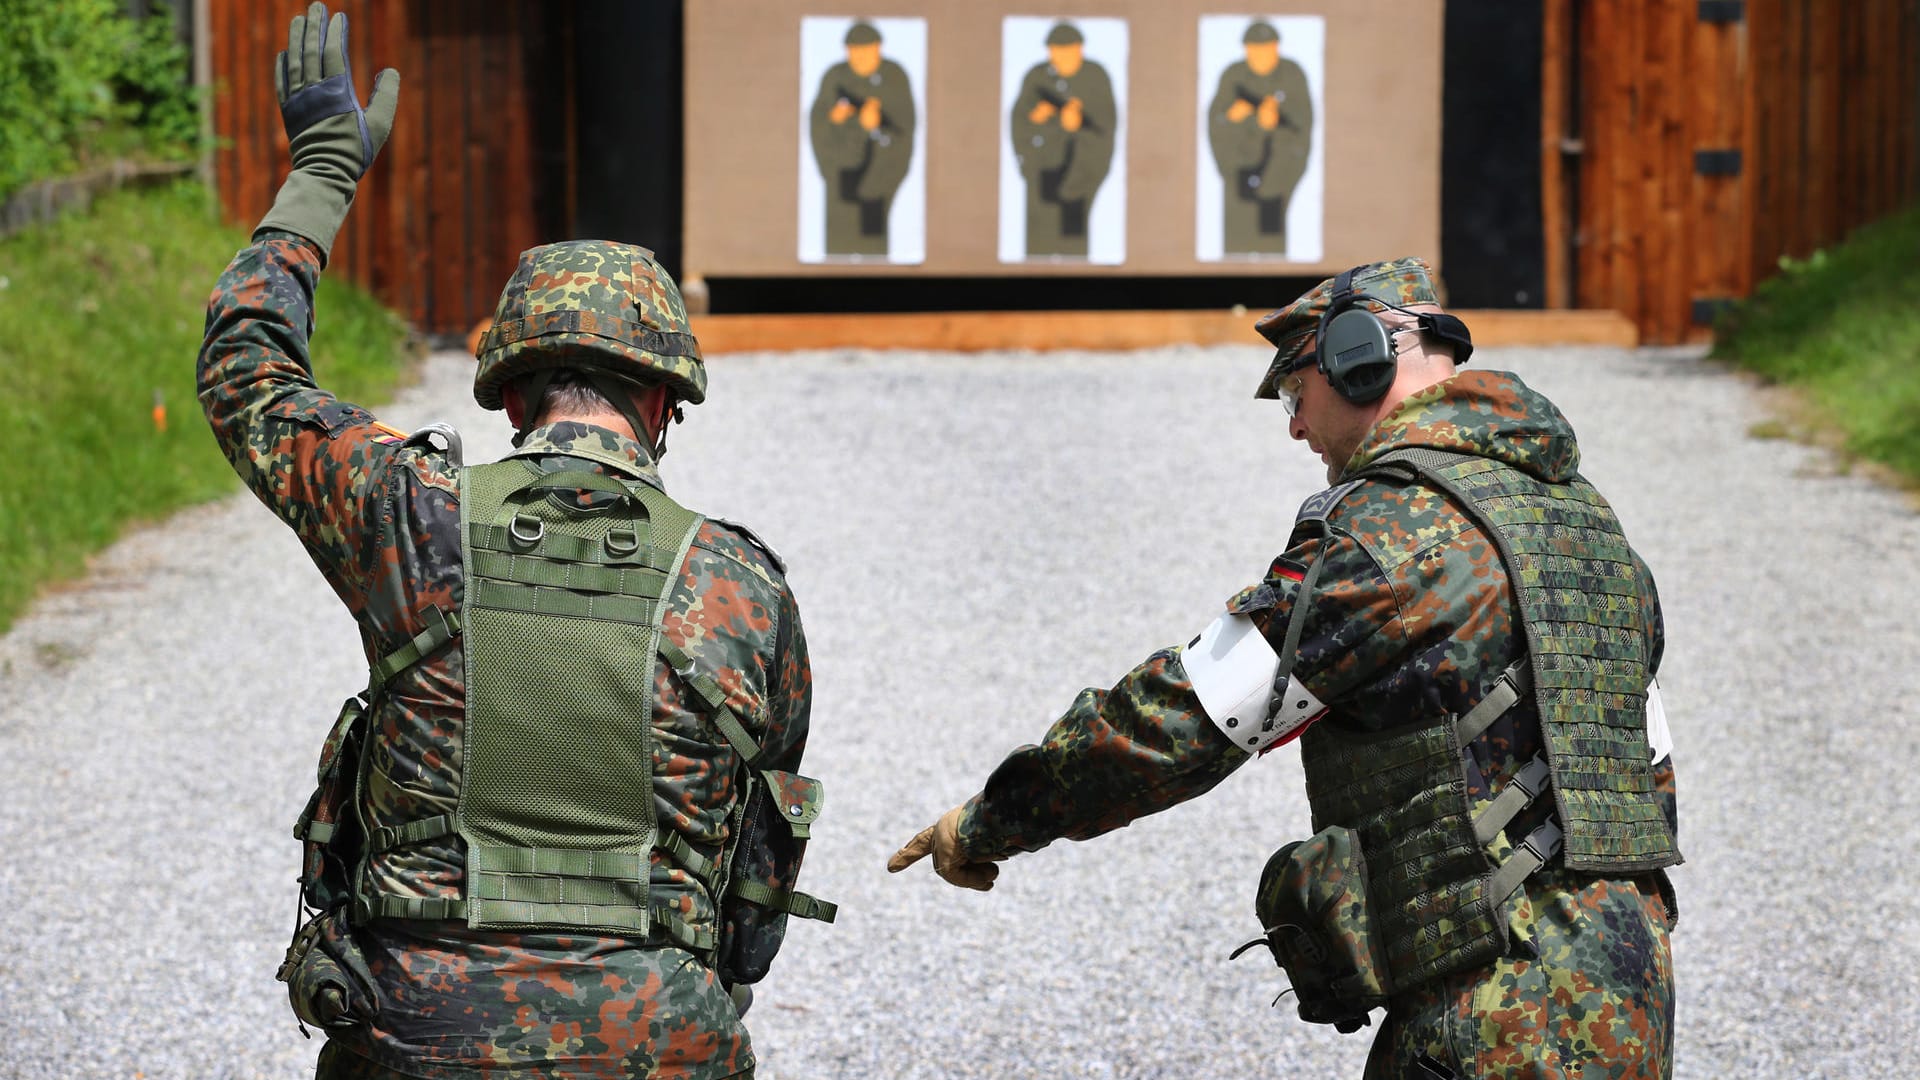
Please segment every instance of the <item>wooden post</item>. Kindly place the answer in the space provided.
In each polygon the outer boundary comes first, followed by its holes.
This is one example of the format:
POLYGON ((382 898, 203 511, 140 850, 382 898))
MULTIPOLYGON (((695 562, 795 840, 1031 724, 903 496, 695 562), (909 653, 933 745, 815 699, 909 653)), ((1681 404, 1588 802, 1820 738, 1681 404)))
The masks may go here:
POLYGON ((1543 0, 1541 131, 1542 229, 1544 246, 1544 306, 1549 309, 1568 308, 1572 299, 1571 259, 1572 175, 1565 167, 1565 158, 1570 148, 1577 147, 1577 132, 1570 132, 1569 98, 1572 81, 1571 0, 1543 0))

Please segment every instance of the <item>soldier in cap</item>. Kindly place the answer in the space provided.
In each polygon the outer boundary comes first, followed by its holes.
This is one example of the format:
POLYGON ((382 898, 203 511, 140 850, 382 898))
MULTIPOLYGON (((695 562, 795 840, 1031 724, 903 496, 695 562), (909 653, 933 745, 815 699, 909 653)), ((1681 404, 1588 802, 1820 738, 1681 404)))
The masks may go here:
POLYGON ((1366 1074, 1369 1078, 1667 1077, 1671 1068, 1673 900, 1665 869, 1678 862, 1668 739, 1654 681, 1665 643, 1655 582, 1603 497, 1581 476, 1575 432, 1553 403, 1509 372, 1461 370, 1473 347, 1463 322, 1443 312, 1431 268, 1417 258, 1355 267, 1260 320, 1256 328, 1277 350, 1255 394, 1284 403, 1290 435, 1320 457, 1331 487, 1304 502, 1283 552, 1186 644, 1162 648, 1108 689, 1085 689, 1038 743, 1013 750, 972 797, 911 839, 888 864, 896 872, 931 854, 936 873, 958 887, 991 889, 1002 860, 1064 837, 1083 841, 1206 792, 1239 767, 1292 740, 1301 748, 1315 836, 1279 848, 1253 892, 1264 944, 1285 968, 1302 1018, 1353 1031, 1386 1009, 1366 1074))
POLYGON ((881 35, 869 22, 855 22, 844 37, 847 59, 832 66, 824 75, 810 111, 810 136, 816 162, 825 183, 826 252, 830 255, 888 255, 889 215, 895 193, 911 168, 916 112, 909 77, 898 64, 881 56, 881 35))
POLYGON ((1084 57, 1084 38, 1078 29, 1064 21, 1054 26, 1045 38, 1049 60, 1027 71, 1016 94, 1010 117, 1012 149, 1026 185, 1026 252, 1028 256, 1087 256, 1088 226, 1092 203, 1112 164, 1118 121, 1111 81, 1103 66, 1084 57))
POLYGON ((1280 36, 1270 22, 1255 19, 1243 35, 1244 57, 1225 68, 1207 113, 1210 147, 1223 182, 1223 252, 1230 254, 1286 254, 1285 218, 1288 200, 1305 171, 1310 151, 1314 112, 1306 77, 1298 64, 1280 56, 1280 36))
POLYGON ((502 462, 464 465, 456 433, 437 426, 409 438, 317 386, 308 354, 316 284, 356 188, 393 126, 399 77, 382 71, 363 109, 347 66, 346 19, 317 3, 295 20, 275 73, 294 166, 269 213, 214 286, 198 368, 199 394, 217 441, 245 484, 293 529, 356 622, 370 666, 366 689, 348 700, 321 749, 317 788, 295 827, 304 844, 300 925, 280 972, 299 1020, 325 1031, 319 1077, 749 1077, 755 1061, 741 1015, 793 915, 832 918, 832 907, 792 889, 821 786, 797 773, 810 726, 810 671, 806 641, 780 558, 744 527, 691 512, 667 496, 658 466, 668 423, 706 396, 707 376, 676 285, 645 248, 597 240, 549 244, 522 253, 479 351, 473 394, 486 409, 504 409, 518 449, 502 462))

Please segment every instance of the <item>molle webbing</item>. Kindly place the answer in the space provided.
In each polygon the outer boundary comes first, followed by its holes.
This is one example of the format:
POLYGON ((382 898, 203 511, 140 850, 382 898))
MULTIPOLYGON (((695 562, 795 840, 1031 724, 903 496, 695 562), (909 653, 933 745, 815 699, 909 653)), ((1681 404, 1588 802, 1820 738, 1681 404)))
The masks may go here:
MULTIPOLYGON (((838 905, 789 888, 778 890, 732 872, 731 859, 737 852, 746 807, 752 800, 752 791, 757 783, 773 788, 776 775, 756 769, 765 754, 726 699, 726 693, 710 675, 697 669, 688 655, 663 636, 659 643, 659 652, 674 672, 706 706, 708 717, 741 758, 740 774, 743 791, 731 823, 732 836, 720 867, 691 850, 679 836, 670 833, 660 846, 701 880, 714 881, 722 899, 738 896, 762 906, 804 918, 834 922, 838 905)), ((787 808, 789 826, 797 838, 808 838, 810 818, 796 818, 801 806, 787 808)))
POLYGON ((1624 874, 1673 865, 1680 857, 1657 798, 1645 725, 1645 696, 1651 655, 1641 576, 1616 518, 1603 497, 1582 479, 1551 485, 1492 459, 1420 449, 1390 452, 1367 470, 1405 468, 1446 494, 1496 544, 1509 575, 1525 637, 1559 820, 1564 833, 1566 867, 1603 874, 1624 874))
POLYGON ((648 485, 579 469, 541 475, 530 463, 513 460, 463 470, 461 498, 466 587, 462 617, 467 675, 467 724, 458 823, 467 848, 465 917, 476 928, 572 928, 646 937, 658 919, 649 902, 650 856, 657 843, 652 791, 652 723, 655 662, 667 595, 701 519, 648 485), (611 496, 584 510, 567 496, 582 488, 611 496))
POLYGON ((1326 723, 1310 727, 1301 745, 1315 830, 1338 824, 1359 832, 1368 867, 1368 893, 1374 908, 1377 939, 1395 989, 1407 989, 1499 953, 1507 941, 1499 897, 1491 894, 1492 862, 1475 836, 1453 725, 1433 724, 1384 736, 1346 732, 1326 723))

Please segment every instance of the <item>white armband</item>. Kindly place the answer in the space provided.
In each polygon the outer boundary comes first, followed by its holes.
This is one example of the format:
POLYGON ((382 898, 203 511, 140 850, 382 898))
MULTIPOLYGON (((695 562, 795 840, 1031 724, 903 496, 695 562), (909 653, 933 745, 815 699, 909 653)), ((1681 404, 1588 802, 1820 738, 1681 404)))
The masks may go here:
POLYGON ((1649 684, 1645 706, 1648 740, 1651 750, 1651 760, 1656 764, 1670 756, 1673 746, 1671 735, 1656 679, 1649 684))
POLYGON ((1290 674, 1284 697, 1276 698, 1274 684, 1280 659, 1248 615, 1221 615, 1181 653, 1182 664, 1209 719, 1237 746, 1251 753, 1262 751, 1297 733, 1326 710, 1324 704, 1290 674))

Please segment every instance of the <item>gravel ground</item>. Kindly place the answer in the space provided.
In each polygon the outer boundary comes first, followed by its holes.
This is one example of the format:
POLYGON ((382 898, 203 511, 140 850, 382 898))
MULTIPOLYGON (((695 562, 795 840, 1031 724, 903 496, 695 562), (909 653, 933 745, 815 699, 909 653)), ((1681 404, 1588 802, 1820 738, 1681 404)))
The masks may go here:
MULTIPOLYGON (((1367 1037, 1342 1037, 1269 1007, 1280 973, 1253 956, 1229 965, 1225 953, 1252 934, 1251 890, 1270 849, 1309 830, 1297 755, 1283 752, 1250 765, 1205 798, 1087 845, 1066 843, 1010 864, 987 896, 946 888, 929 873, 886 876, 886 854, 978 784, 1010 746, 1035 739, 1082 685, 1107 685, 1157 646, 1189 637, 1278 551, 1298 501, 1321 486, 1318 464, 1286 441, 1280 409, 1247 397, 1266 355, 1254 348, 1180 349, 1118 355, 808 353, 724 357, 712 364, 713 396, 676 434, 665 472, 676 495, 704 511, 749 521, 787 556, 813 645, 817 694, 810 770, 830 783, 805 885, 843 906, 838 925, 798 924, 751 1017, 764 1078, 1358 1076, 1367 1037)), ((1920 521, 1900 495, 1836 472, 1819 451, 1747 437, 1764 408, 1746 383, 1685 352, 1485 350, 1475 362, 1518 371, 1559 403, 1584 437, 1589 474, 1608 494, 1662 583, 1670 636, 1664 680, 1683 792, 1678 1076, 1890 1077, 1911 1075, 1920 1039, 1920 835, 1911 733, 1919 711, 1920 521)), ((132 536, 101 557, 86 582, 47 595, 0 646, 0 1077, 299 1077, 319 1046, 301 1038, 273 978, 293 917, 296 850, 289 832, 336 701, 365 677, 351 623, 286 529, 243 494, 132 536)), ((387 418, 407 426, 447 417, 467 430, 470 457, 498 455, 505 441, 465 395, 470 361, 442 355, 387 418)))

